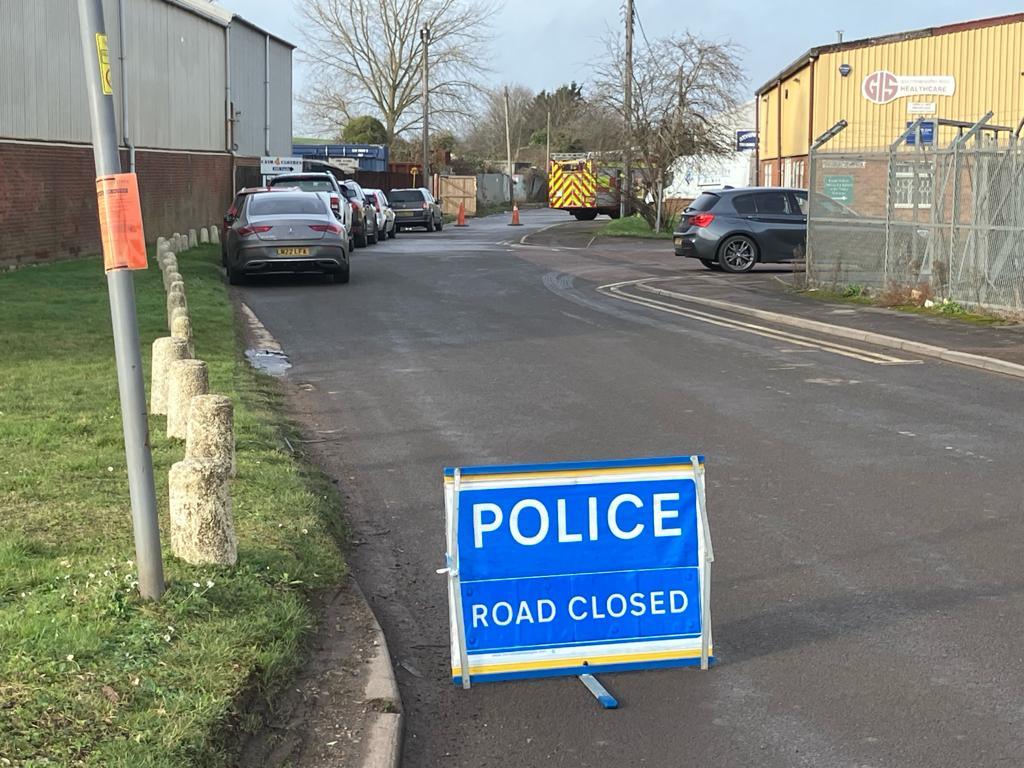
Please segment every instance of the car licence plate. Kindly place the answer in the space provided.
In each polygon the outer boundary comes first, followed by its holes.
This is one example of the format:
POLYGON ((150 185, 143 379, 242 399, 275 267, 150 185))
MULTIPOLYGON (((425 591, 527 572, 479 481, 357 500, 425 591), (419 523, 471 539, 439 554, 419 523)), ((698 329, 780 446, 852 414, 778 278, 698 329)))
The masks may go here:
POLYGON ((278 248, 276 253, 280 256, 309 256, 309 248, 278 248))
POLYGON ((409 210, 400 210, 395 212, 399 216, 411 216, 415 214, 415 211, 409 210))
POLYGON ((682 246, 683 244, 683 238, 679 237, 675 237, 677 238, 674 238, 674 245, 678 246, 682 246))

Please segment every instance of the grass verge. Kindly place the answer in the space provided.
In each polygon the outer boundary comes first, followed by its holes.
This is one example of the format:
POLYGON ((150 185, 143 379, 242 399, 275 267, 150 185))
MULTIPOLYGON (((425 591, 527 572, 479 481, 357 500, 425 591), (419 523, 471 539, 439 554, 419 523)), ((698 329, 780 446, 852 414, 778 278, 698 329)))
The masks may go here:
MULTIPOLYGON (((217 246, 204 246, 179 256, 194 326, 197 356, 208 362, 212 392, 230 395, 235 405, 238 475, 232 487, 240 559, 237 568, 196 567, 174 560, 167 546, 167 471, 183 454, 183 446, 166 438, 164 417, 150 417, 150 428, 168 588, 164 600, 154 604, 138 600, 125 463, 106 285, 100 259, 92 258, 0 274, 0 325, 4 330, 6 360, 0 374, 0 765, 123 766, 137 768, 226 765, 230 761, 230 741, 224 734, 237 722, 240 696, 270 691, 288 679, 302 659, 303 638, 316 622, 309 591, 338 583, 345 569, 337 544, 340 528, 337 498, 318 474, 295 461, 283 443, 276 386, 241 361, 232 308, 219 274, 217 246)), ((167 333, 160 271, 155 266, 136 274, 137 304, 147 384, 150 342, 167 333)))
POLYGON ((612 220, 597 232, 598 236, 619 237, 633 237, 672 240, 672 233, 664 231, 654 231, 642 217, 634 215, 624 218, 612 220))
POLYGON ((892 300, 885 295, 879 296, 869 295, 854 285, 844 288, 836 289, 818 288, 804 289, 796 291, 802 295, 822 301, 838 302, 891 309, 912 314, 950 319, 979 326, 996 326, 1013 324, 1013 322, 997 315, 970 311, 955 303, 935 303, 930 308, 910 301, 892 300))

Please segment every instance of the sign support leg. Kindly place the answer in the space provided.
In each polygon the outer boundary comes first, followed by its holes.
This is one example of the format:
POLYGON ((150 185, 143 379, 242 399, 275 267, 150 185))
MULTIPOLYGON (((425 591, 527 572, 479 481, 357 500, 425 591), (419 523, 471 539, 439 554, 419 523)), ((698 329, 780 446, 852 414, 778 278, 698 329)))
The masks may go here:
POLYGON ((461 478, 461 472, 459 468, 455 468, 453 475, 453 496, 451 508, 452 512, 448 543, 451 560, 449 564, 449 576, 453 597, 457 631, 457 641, 459 649, 462 689, 470 689, 471 683, 464 616, 463 615, 459 565, 458 539, 459 501, 461 478))
POLYGON ((587 688, 590 692, 605 709, 614 709, 618 708, 618 702, 598 680, 592 674, 581 674, 579 679, 587 688))
POLYGON ((691 460, 696 496, 697 510, 700 523, 700 534, 699 561, 701 576, 701 652, 700 669, 705 670, 709 669, 711 638, 710 584, 711 570, 710 564, 715 560, 706 513, 703 469, 700 464, 699 457, 694 455, 691 460))

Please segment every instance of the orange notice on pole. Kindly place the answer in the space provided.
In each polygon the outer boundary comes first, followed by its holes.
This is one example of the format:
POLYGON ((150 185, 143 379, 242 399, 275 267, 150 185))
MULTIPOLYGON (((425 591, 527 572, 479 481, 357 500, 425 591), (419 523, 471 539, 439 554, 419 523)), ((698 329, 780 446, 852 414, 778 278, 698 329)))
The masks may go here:
POLYGON ((105 272, 120 269, 147 269, 147 259, 137 178, 134 173, 121 173, 96 178, 98 208, 104 257, 105 272))

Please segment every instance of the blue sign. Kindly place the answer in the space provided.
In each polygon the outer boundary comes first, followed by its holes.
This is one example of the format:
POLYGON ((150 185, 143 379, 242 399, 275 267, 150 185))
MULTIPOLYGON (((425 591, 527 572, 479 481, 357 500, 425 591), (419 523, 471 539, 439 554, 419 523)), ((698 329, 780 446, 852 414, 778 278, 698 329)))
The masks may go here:
MULTIPOLYGON (((934 145, 935 141, 936 122, 932 121, 922 121, 919 126, 918 130, 910 133, 906 140, 906 145, 916 145, 916 139, 919 131, 921 140, 921 145, 934 145)), ((907 121, 906 125, 908 129, 914 124, 913 121, 907 121)))
POLYGON ((758 132, 755 130, 736 130, 736 151, 756 150, 758 145, 758 132))
POLYGON ((698 664, 706 667, 711 660, 709 569, 712 556, 705 513, 703 459, 691 457, 494 467, 445 469, 449 596, 453 679, 468 688, 469 682, 698 664))

